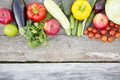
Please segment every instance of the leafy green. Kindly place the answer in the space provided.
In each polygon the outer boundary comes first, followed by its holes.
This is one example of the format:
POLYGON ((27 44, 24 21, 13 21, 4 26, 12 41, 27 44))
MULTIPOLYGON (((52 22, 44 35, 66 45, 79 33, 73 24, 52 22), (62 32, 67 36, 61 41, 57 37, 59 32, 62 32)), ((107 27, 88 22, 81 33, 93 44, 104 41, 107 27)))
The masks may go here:
POLYGON ((33 22, 30 20, 27 21, 27 25, 21 29, 20 28, 20 33, 24 36, 25 36, 28 42, 29 46, 34 47, 32 48, 36 48, 40 45, 46 45, 48 41, 47 40, 47 36, 44 31, 44 29, 45 21, 53 17, 47 12, 46 18, 42 21, 40 22, 33 22))
POLYGON ((93 10, 92 12, 86 21, 85 26, 86 29, 89 25, 90 27, 90 23, 91 24, 93 19, 95 15, 95 12, 93 10))
POLYGON ((97 0, 88 0, 88 1, 90 4, 92 8, 93 8, 97 0))
POLYGON ((105 7, 105 11, 109 19, 117 24, 120 24, 120 1, 118 0, 107 0, 105 7))
POLYGON ((33 22, 29 20, 27 23, 27 24, 24 28, 24 36, 25 36, 27 40, 29 45, 34 48, 35 48, 42 44, 46 44, 47 42, 47 36, 44 32, 43 25, 44 27, 44 22, 34 23, 33 22))

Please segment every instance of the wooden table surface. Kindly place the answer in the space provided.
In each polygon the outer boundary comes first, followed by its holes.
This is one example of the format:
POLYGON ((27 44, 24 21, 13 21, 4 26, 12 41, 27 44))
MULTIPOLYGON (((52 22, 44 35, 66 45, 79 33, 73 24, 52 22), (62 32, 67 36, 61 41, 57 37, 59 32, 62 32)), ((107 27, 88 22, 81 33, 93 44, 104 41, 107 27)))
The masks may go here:
POLYGON ((91 63, 87 64, 83 63, 82 64, 76 63, 65 63, 63 64, 0 64, 0 80, 120 80, 120 64, 116 63, 100 63, 102 64, 98 63, 95 64, 91 63))
MULTIPOLYGON (((48 38, 49 42, 47 46, 41 46, 36 49, 33 49, 28 46, 27 43, 26 39, 22 36, 18 34, 17 36, 13 37, 8 37, 3 34, 3 31, 4 25, 0 25, 0 61, 20 61, 18 62, 33 61, 48 62, 48 61, 52 62, 75 61, 120 61, 120 40, 115 40, 115 42, 111 43, 104 43, 98 40, 99 41, 97 41, 93 39, 89 39, 85 36, 78 38, 79 37, 67 36, 64 31, 64 30, 61 29, 60 33, 56 36, 51 37, 50 35, 48 38)), ((0 3, 0 7, 12 8, 11 7, 12 0, 2 0, 0 3)), ((40 3, 40 0, 25 0, 27 4, 34 1, 39 1, 40 3)), ((55 0, 58 1, 60 0, 55 0)))
MULTIPOLYGON (((27 43, 26 39, 22 36, 18 34, 17 36, 13 37, 8 37, 3 34, 3 31, 4 25, 0 25, 0 62, 4 62, 2 61, 9 62, 7 61, 14 62, 23 62, 30 61, 35 62, 33 61, 44 62, 86 62, 90 61, 94 62, 103 61, 113 62, 113 61, 117 62, 120 61, 120 40, 116 40, 115 42, 111 43, 104 43, 100 41, 97 41, 93 39, 89 39, 85 36, 84 36, 80 38, 65 35, 65 31, 61 29, 60 33, 56 36, 52 37, 48 36, 49 44, 46 46, 41 46, 36 49, 33 49, 28 46, 27 43)), ((48 63, 34 64, 30 63, 32 64, 0 64, 0 80, 120 80, 120 64, 118 63, 48 63)), ((0 3, 0 7, 12 8, 11 7, 12 0, 2 0, 0 3)), ((39 0, 25 0, 27 4, 28 3, 35 1, 41 1, 39 0)), ((60 0, 55 0, 58 1, 60 0)))

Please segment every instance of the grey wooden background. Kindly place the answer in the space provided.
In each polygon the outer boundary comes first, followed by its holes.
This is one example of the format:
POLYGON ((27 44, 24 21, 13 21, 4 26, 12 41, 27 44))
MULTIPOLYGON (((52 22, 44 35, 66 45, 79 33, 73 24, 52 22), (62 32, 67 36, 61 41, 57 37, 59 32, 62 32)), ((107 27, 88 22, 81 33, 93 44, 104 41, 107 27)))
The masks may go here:
MULTIPOLYGON (((49 36, 48 38, 49 42, 47 46, 41 46, 36 49, 33 49, 28 46, 27 43, 26 39, 22 36, 18 34, 17 36, 13 37, 8 37, 3 34, 3 27, 5 25, 0 25, 0 61, 18 61, 22 62, 27 61, 38 61, 42 62, 49 61, 53 62, 55 61, 59 62, 64 61, 120 61, 120 40, 118 39, 114 41, 116 42, 110 43, 104 43, 100 41, 97 41, 93 39, 89 39, 85 36, 84 36, 80 38, 71 36, 67 36, 62 28, 60 32, 57 36, 51 37, 53 36, 49 36)), ((0 3, 0 7, 12 8, 11 7, 12 0, 2 0, 0 3)), ((39 1, 40 3, 40 0, 25 0, 27 4, 34 1, 39 1)), ((60 0, 55 0, 58 1, 60 0)))
POLYGON ((83 64, 75 63, 69 63, 71 64, 65 63, 67 64, 0 64, 0 80, 120 80, 120 64, 114 63, 105 63, 99 64, 101 63, 97 64, 99 63, 94 64, 90 63, 89 64, 81 63, 83 64))

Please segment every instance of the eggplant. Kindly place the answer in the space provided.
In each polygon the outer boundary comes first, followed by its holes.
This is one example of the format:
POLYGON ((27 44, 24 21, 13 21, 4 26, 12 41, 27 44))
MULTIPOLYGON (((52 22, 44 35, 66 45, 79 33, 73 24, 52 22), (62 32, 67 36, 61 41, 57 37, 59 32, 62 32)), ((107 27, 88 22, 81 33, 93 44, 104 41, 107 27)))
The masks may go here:
POLYGON ((13 0, 12 7, 13 12, 15 20, 19 29, 24 27, 26 24, 26 9, 24 0, 13 0))
POLYGON ((94 11, 97 13, 102 12, 100 11, 104 11, 105 5, 105 0, 98 0, 95 5, 94 7, 94 11))

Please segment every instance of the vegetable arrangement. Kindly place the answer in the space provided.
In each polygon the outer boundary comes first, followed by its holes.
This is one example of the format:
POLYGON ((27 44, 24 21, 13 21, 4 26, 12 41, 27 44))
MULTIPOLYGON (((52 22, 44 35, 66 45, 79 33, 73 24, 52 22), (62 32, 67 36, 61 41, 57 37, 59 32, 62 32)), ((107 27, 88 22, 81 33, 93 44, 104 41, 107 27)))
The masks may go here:
POLYGON ((120 22, 120 12, 119 14, 120 2, 117 0, 61 0, 61 6, 60 6, 53 0, 44 0, 43 3, 43 4, 36 2, 29 3, 27 6, 24 1, 25 0, 13 0, 12 9, 12 11, 11 10, 4 8, 0 8, 0 24, 4 24, 5 25, 4 30, 5 35, 9 36, 13 36, 17 35, 19 29, 19 33, 25 37, 27 40, 30 47, 36 48, 40 45, 45 45, 48 43, 47 36, 50 36, 57 35, 60 30, 60 24, 68 36, 75 36, 80 37, 84 35, 86 35, 90 38, 100 39, 104 42, 113 42, 115 38, 120 38, 120 26, 119 28, 120 22), (12 20, 14 20, 13 18, 15 18, 15 21, 17 23, 17 27, 13 24, 11 24, 12 20), (13 12, 13 14, 11 13, 12 12, 13 12))
POLYGON ((119 13, 118 11, 117 13, 117 11, 119 7, 118 8, 117 4, 120 4, 118 1, 114 0, 105 0, 107 1, 103 0, 98 0, 95 4, 93 11, 94 11, 94 16, 93 16, 91 24, 90 24, 86 26, 87 28, 88 29, 84 30, 84 34, 88 36, 89 38, 93 38, 101 40, 104 42, 113 42, 116 38, 120 38, 120 29, 119 25, 120 27, 119 20, 119 16, 120 18, 119 13), (114 3, 114 7, 113 5, 114 3), (114 9, 114 13, 113 11, 114 9))

